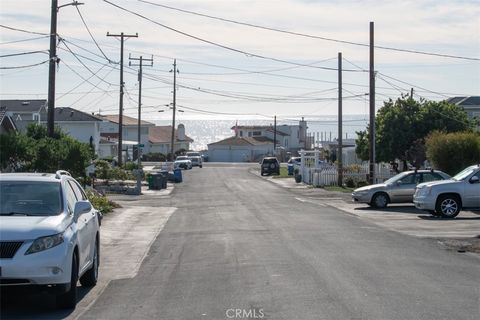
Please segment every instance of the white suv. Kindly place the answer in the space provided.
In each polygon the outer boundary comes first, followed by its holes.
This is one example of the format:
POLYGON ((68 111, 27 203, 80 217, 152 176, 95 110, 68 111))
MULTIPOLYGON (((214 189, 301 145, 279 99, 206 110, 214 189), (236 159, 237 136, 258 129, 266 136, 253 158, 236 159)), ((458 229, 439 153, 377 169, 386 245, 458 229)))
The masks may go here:
POLYGON ((447 218, 455 218, 462 209, 473 210, 480 210, 480 165, 474 165, 467 168, 448 180, 430 182, 419 184, 416 189, 414 197, 414 203, 416 208, 427 211, 434 215, 438 215, 447 218))
POLYGON ((100 236, 100 213, 92 207, 80 185, 65 171, 57 171, 56 174, 22 173, 0 174, 0 286, 41 286, 57 294, 56 299, 58 308, 75 308, 77 301, 77 280, 84 286, 95 286, 98 276, 100 236))
POLYGON ((191 160, 192 164, 192 166, 197 166, 200 168, 202 168, 203 164, 202 163, 202 158, 199 152, 186 152, 186 156, 191 160))

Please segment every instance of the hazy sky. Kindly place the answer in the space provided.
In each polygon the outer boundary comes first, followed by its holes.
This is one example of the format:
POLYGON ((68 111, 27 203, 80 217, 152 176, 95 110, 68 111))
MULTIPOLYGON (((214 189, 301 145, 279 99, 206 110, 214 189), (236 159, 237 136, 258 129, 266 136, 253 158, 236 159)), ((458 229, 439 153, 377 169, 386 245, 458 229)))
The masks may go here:
MULTIPOLYGON (((144 120, 171 119, 171 111, 157 112, 172 102, 173 74, 169 72, 176 57, 179 71, 177 78, 177 104, 184 112, 178 114, 179 119, 197 118, 251 118, 277 115, 281 119, 304 117, 308 119, 337 113, 337 52, 343 53, 344 114, 368 114, 368 99, 364 94, 368 92, 368 47, 325 40, 318 37, 364 44, 369 43, 369 21, 375 21, 375 44, 379 46, 435 53, 476 59, 470 60, 409 53, 377 48, 375 54, 376 83, 377 87, 376 106, 380 107, 383 101, 414 89, 416 97, 439 100, 456 95, 480 95, 480 0, 466 1, 387 1, 215 0, 192 1, 132 0, 83 0, 84 5, 78 7, 66 6, 58 11, 58 34, 65 40, 60 42, 57 51, 61 62, 58 67, 56 105, 92 112, 118 113, 119 85, 119 65, 107 61, 119 62, 120 44, 118 39, 106 36, 107 32, 133 34, 138 33, 138 38, 130 38, 125 43, 125 113, 136 117, 138 96, 137 67, 128 67, 128 56, 150 58, 153 54, 154 66, 144 68, 143 94, 144 120), (308 37, 262 29, 161 7, 155 4, 163 5, 224 19, 313 36, 308 37), (82 16, 100 49, 94 43, 82 21, 82 16)), ((13 69, 47 61, 49 42, 48 36, 7 29, 14 28, 48 35, 50 27, 50 0, 0 0, 0 32, 1 68, 0 99, 47 99, 48 64, 13 69), (43 51, 39 53, 14 56, 5 55, 43 51)), ((60 0, 59 6, 71 2, 60 0)))

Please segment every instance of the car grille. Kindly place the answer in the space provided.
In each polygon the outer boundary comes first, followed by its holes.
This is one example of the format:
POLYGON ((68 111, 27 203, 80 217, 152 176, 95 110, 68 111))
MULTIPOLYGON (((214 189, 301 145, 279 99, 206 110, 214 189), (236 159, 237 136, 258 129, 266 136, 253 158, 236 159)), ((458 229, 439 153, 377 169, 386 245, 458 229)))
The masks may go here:
POLYGON ((0 258, 5 259, 13 258, 13 257, 17 251, 21 246, 24 243, 20 241, 1 241, 0 244, 0 258))

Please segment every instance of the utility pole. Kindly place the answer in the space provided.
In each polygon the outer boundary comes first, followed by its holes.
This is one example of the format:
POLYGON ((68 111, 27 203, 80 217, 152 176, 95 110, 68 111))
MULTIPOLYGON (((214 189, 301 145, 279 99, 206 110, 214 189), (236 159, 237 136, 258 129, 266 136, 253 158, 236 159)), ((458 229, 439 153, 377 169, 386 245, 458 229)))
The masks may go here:
POLYGON ((374 59, 374 22, 370 22, 370 53, 369 84, 370 89, 369 96, 369 119, 370 123, 369 130, 369 183, 374 185, 375 181, 375 122, 375 82, 374 59))
POLYGON ((58 0, 52 0, 51 11, 51 19, 50 38, 49 61, 49 70, 48 93, 48 98, 47 105, 48 103, 47 114, 47 131, 49 137, 53 137, 54 133, 54 121, 55 113, 54 115, 55 105, 55 92, 56 70, 56 64, 60 61, 56 55, 57 35, 57 14, 60 8, 65 6, 74 5, 72 6, 84 5, 76 1, 64 5, 58 6, 58 0))
POLYGON ((171 161, 174 161, 174 152, 175 132, 175 126, 176 106, 176 75, 178 71, 176 65, 176 59, 174 59, 173 70, 170 70, 171 73, 172 71, 174 76, 173 93, 173 103, 172 105, 173 109, 172 124, 171 145, 171 161))
POLYGON ((343 134, 342 129, 343 114, 342 105, 342 54, 340 51, 338 54, 338 154, 337 158, 338 178, 338 186, 342 188, 343 182, 343 161, 342 157, 343 143, 342 139, 343 134))
POLYGON ((153 66, 153 57, 149 59, 143 59, 143 55, 138 58, 132 58, 129 54, 129 66, 139 66, 138 79, 139 86, 138 109, 138 132, 137 155, 137 165, 138 169, 137 182, 137 191, 140 196, 141 192, 141 180, 142 178, 140 173, 141 163, 141 108, 142 86, 143 64, 144 60, 151 63, 147 66, 153 66), (139 61, 139 64, 132 63, 132 61, 139 61))
POLYGON ((276 156, 276 143, 277 145, 276 138, 276 116, 274 116, 274 156, 276 156))
POLYGON ((410 99, 413 99, 414 92, 414 88, 412 86, 410 93, 410 99))
POLYGON ((138 165, 140 168, 141 160, 140 152, 141 136, 141 108, 142 86, 143 66, 145 61, 150 63, 146 66, 153 66, 153 56, 149 59, 143 58, 143 55, 138 58, 134 58, 130 56, 129 57, 129 66, 139 66, 138 79, 139 86, 138 109, 138 155, 137 159, 138 165), (134 61, 139 61, 139 63, 137 64, 131 62, 134 61))
POLYGON ((123 70, 123 62, 124 44, 125 38, 138 37, 138 32, 134 35, 126 35, 122 32, 119 34, 111 34, 107 31, 107 37, 120 37, 121 46, 120 51, 120 88, 119 107, 119 111, 118 142, 118 167, 122 166, 122 162, 123 140, 123 98, 124 93, 123 70))

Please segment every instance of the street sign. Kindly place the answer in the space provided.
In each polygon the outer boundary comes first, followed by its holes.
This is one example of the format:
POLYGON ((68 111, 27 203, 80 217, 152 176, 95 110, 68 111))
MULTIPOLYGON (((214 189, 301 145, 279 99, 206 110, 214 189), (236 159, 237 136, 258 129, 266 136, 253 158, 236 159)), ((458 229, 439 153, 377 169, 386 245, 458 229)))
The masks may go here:
POLYGON ((143 148, 144 148, 144 144, 138 144, 138 147, 143 148))

